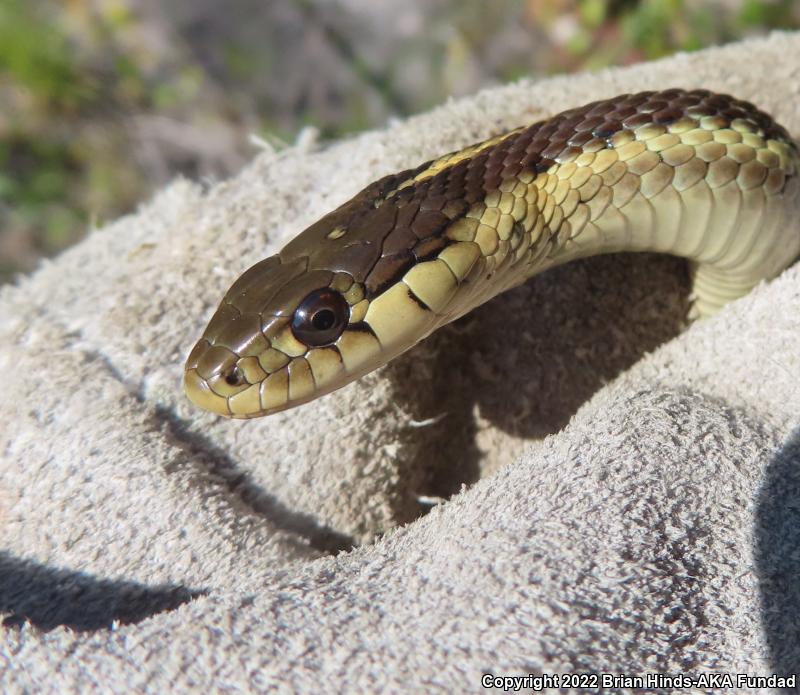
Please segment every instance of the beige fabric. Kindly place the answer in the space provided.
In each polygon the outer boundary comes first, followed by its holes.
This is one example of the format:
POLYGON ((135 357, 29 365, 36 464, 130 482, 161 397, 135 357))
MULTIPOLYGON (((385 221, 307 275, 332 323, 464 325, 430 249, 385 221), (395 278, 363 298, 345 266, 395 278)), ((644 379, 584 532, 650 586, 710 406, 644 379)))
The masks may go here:
POLYGON ((5 691, 78 692, 100 683, 106 692, 230 689, 318 691, 320 682, 351 693, 373 690, 479 690, 481 673, 706 671, 760 674, 800 671, 800 270, 797 266, 711 319, 680 333, 688 302, 686 266, 676 259, 634 255, 593 259, 559 268, 492 302, 373 376, 298 410, 255 421, 229 422, 193 409, 179 390, 182 362, 225 290, 239 273, 378 176, 586 101, 646 88, 705 87, 750 99, 800 135, 800 34, 778 35, 629 68, 498 87, 328 148, 264 153, 237 178, 208 188, 177 181, 138 213, 109 225, 0 296, 1 439, 0 446, 0 683, 5 691), (425 515, 430 496, 457 494, 425 515))

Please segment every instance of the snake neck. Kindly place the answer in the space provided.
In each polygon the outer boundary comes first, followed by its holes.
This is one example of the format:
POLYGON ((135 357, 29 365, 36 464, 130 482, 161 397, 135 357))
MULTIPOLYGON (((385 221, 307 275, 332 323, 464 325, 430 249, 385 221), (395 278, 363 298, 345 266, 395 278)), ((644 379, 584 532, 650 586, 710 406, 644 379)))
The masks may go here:
POLYGON ((789 139, 767 137, 754 123, 718 123, 714 130, 700 120, 684 119, 669 126, 651 124, 617 133, 595 151, 584 151, 565 162, 557 162, 539 174, 524 172, 504 182, 449 228, 445 234, 457 244, 474 244, 481 252, 464 285, 465 293, 454 301, 454 314, 461 315, 489 298, 549 268, 583 257, 616 252, 662 252, 684 257, 692 262, 694 303, 691 317, 709 316, 727 302, 748 292, 760 280, 774 276, 800 253, 800 232, 794 222, 800 212, 799 158, 796 146, 789 139))

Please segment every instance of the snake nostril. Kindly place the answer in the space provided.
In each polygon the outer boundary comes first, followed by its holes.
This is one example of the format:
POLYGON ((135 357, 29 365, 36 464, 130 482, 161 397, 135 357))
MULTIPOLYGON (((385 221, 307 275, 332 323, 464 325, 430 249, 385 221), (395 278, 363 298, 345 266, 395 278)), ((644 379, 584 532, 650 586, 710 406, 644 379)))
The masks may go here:
POLYGON ((243 376, 241 370, 235 365, 227 371, 224 377, 225 382, 230 386, 234 386, 239 385, 242 381, 243 376))

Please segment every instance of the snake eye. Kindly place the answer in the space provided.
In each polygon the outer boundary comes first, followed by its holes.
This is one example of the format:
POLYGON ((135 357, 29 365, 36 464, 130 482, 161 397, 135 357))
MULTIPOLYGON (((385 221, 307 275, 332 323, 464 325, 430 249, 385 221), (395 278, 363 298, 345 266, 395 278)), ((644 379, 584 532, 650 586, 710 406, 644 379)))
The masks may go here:
POLYGON ((349 319, 349 306, 341 294, 328 288, 324 288, 310 293, 300 304, 294 313, 291 324, 293 333, 297 339, 312 347, 318 347, 333 343, 342 333, 349 319))

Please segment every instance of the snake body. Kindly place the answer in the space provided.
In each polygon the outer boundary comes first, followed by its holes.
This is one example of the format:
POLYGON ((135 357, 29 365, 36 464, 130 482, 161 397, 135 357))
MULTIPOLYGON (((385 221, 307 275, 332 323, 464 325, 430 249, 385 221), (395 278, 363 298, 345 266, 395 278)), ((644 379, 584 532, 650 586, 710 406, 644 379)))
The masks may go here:
POLYGON ((198 406, 229 417, 252 417, 280 411, 341 387, 404 352, 433 331, 543 270, 582 257, 620 251, 657 251, 685 257, 692 261, 696 316, 707 315, 788 266, 800 254, 800 152, 784 128, 748 102, 702 90, 669 90, 620 96, 594 102, 378 180, 296 237, 280 253, 255 264, 233 284, 187 360, 184 379, 187 396, 198 406))

